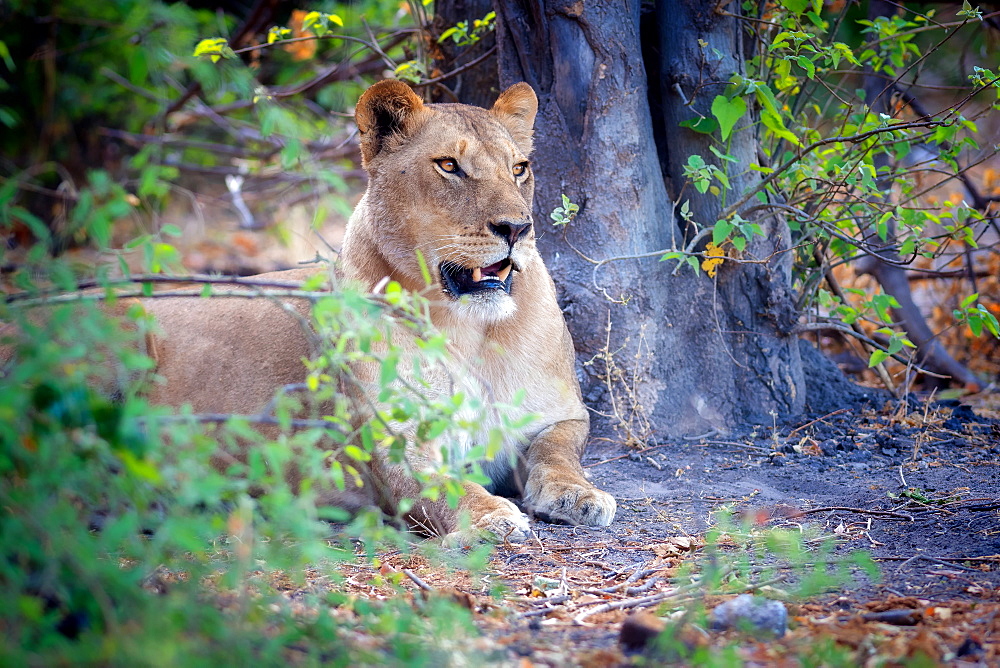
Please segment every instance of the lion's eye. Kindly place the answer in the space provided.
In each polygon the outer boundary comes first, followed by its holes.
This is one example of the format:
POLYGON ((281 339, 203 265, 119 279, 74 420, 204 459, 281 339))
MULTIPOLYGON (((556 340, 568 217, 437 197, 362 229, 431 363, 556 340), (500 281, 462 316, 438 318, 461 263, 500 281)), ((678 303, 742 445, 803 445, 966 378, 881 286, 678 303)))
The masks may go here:
POLYGON ((457 162, 454 158, 443 158, 435 160, 435 162, 442 171, 452 174, 456 174, 461 170, 457 162))
POLYGON ((514 165, 512 172, 515 177, 521 177, 527 172, 528 166, 528 162, 522 162, 514 165))

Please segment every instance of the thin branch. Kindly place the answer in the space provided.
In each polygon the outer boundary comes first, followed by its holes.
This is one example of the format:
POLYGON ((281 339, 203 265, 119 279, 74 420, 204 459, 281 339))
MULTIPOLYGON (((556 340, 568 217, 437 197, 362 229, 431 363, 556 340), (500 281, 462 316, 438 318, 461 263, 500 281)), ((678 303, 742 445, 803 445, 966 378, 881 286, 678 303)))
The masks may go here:
POLYGON ((496 53, 498 47, 495 45, 478 57, 458 68, 440 76, 413 84, 414 88, 429 86, 444 81, 460 74, 474 67, 496 53))
MULTIPOLYGON (((896 33, 890 36, 886 37, 861 45, 857 50, 858 53, 862 52, 867 49, 872 48, 883 42, 891 40, 898 40, 904 37, 933 30, 952 28, 953 27, 958 28, 968 23, 968 19, 946 23, 941 23, 934 25, 927 25, 896 33)), ((997 11, 982 15, 984 20, 1000 15, 1000 11, 997 11)))
POLYGON ((158 104, 165 104, 167 100, 146 89, 136 85, 126 79, 106 66, 102 66, 98 72, 127 90, 158 104))
POLYGON ((792 157, 766 177, 754 188, 743 195, 737 202, 730 206, 720 215, 720 219, 726 219, 738 212, 740 208, 786 171, 799 162, 808 154, 820 147, 836 143, 849 143, 856 144, 883 133, 892 132, 914 128, 928 128, 949 125, 952 121, 922 120, 912 122, 896 124, 874 129, 853 135, 837 136, 818 140, 802 148, 792 157))
POLYGON ((947 375, 939 374, 914 364, 912 359, 905 358, 897 353, 889 353, 887 348, 870 338, 839 321, 830 320, 821 322, 807 323, 800 323, 795 326, 792 333, 800 333, 808 331, 814 331, 833 330, 853 337, 864 343, 871 348, 881 350, 901 364, 908 365, 913 365, 912 368, 921 373, 932 377, 944 379, 951 377, 947 375))
MULTIPOLYGON (((295 290, 302 287, 302 282, 264 279, 233 276, 215 276, 199 274, 187 276, 176 276, 139 274, 124 278, 101 281, 95 279, 80 281, 77 286, 77 290, 84 290, 96 288, 111 288, 132 285, 137 283, 166 284, 221 285, 236 285, 250 287, 295 290)), ((57 289, 32 293, 18 293, 6 295, 4 299, 6 304, 20 301, 44 301, 51 297, 74 296, 71 292, 68 296, 66 291, 57 289)), ((327 293, 302 293, 303 295, 322 294, 331 294, 327 293)), ((201 292, 195 292, 195 296, 200 296, 201 292)), ((153 293, 154 296, 165 293, 153 293)))
POLYGON ((316 428, 332 430, 344 434, 338 425, 328 420, 318 419, 292 419, 282 420, 276 417, 268 415, 247 415, 224 413, 200 413, 198 414, 181 414, 150 416, 138 416, 134 418, 138 424, 145 424, 162 422, 175 423, 220 424, 236 419, 246 421, 253 424, 284 426, 285 425, 299 429, 307 429, 316 428))

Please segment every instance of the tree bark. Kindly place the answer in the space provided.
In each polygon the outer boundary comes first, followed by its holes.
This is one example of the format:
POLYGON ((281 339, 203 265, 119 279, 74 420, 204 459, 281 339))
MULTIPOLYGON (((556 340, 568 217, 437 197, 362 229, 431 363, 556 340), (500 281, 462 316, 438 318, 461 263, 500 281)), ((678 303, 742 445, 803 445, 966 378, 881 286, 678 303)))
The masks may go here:
MULTIPOLYGON (((703 114, 732 71, 742 67, 741 33, 735 20, 714 13, 714 3, 665 1, 657 8, 660 61, 651 67, 660 96, 651 105, 640 39, 640 2, 572 2, 568 0, 497 0, 500 86, 526 80, 540 96, 533 165, 536 173, 535 219, 538 243, 555 281, 581 359, 585 402, 596 410, 631 422, 633 437, 665 436, 727 430, 742 423, 772 423, 768 413, 800 413, 806 398, 797 341, 791 333, 796 318, 789 293, 787 252, 788 230, 781 219, 762 220, 769 237, 755 240, 745 256, 760 258, 760 264, 725 263, 714 280, 687 267, 674 274, 675 263, 658 261, 659 256, 608 262, 595 271, 595 262, 613 257, 647 254, 684 244, 665 180, 679 193, 682 166, 692 152, 712 160, 705 137, 676 126, 677 120, 694 114, 674 87, 675 82, 703 114), (549 215, 564 193, 582 209, 565 230, 552 227, 549 215), (693 85, 712 46, 728 56, 703 73, 710 81, 696 91, 693 85), (658 154, 653 124, 668 148, 658 154), (710 45, 701 51, 699 38, 710 45)), ((729 173, 742 175, 756 158, 754 131, 746 128, 733 152, 740 161, 729 173)), ((691 197, 697 222, 711 225, 723 205, 710 197, 691 197)), ((750 176, 737 178, 731 198, 752 182, 750 176)))

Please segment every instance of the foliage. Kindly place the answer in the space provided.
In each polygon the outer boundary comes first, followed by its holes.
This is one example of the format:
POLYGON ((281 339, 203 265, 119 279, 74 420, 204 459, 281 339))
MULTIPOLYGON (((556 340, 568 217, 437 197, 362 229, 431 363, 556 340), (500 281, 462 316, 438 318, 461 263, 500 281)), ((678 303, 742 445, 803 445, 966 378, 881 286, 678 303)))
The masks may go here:
MULTIPOLYGON (((736 523, 730 510, 724 509, 713 514, 714 524, 704 537, 705 544, 697 560, 686 561, 675 579, 677 595, 660 607, 659 614, 667 616, 667 626, 655 640, 646 657, 654 662, 664 661, 701 666, 726 666, 740 663, 735 643, 724 648, 689 642, 692 635, 684 631, 690 627, 700 628, 703 632, 711 627, 704 602, 707 597, 747 593, 787 602, 809 599, 819 594, 840 589, 862 575, 876 582, 880 576, 878 568, 866 552, 856 551, 842 557, 835 556, 836 541, 833 536, 820 534, 814 527, 799 527, 794 530, 756 525, 750 517, 736 523)), ((801 648, 797 657, 808 665, 853 665, 856 660, 847 649, 825 646, 801 648)), ((750 632, 754 638, 762 632, 750 632)))
MULTIPOLYGON (((428 303, 390 283, 379 298, 346 289, 317 293, 315 284, 282 294, 312 301, 314 329, 326 346, 308 369, 308 390, 279 394, 269 415, 172 415, 141 398, 152 362, 140 352, 143 333, 155 325, 122 300, 129 295, 154 297, 153 282, 128 278, 183 271, 175 226, 156 224, 157 214, 194 174, 233 175, 279 192, 345 191, 343 151, 350 130, 327 112, 346 109, 365 85, 337 72, 379 72, 409 33, 395 31, 376 39, 358 17, 392 22, 396 3, 293 14, 290 27, 272 26, 265 46, 231 39, 237 19, 175 4, 125 2, 112 5, 62 4, 49 19, 62 28, 53 38, 56 74, 29 59, 32 35, 5 30, 0 56, 7 68, 1 84, 31 93, 0 108, 0 122, 18 129, 0 138, 7 161, 0 186, 0 263, 9 266, 10 295, 0 304, 0 322, 26 333, 22 338, 0 329, 0 346, 15 344, 16 356, 0 368, 0 594, 0 663, 13 665, 94 664, 275 664, 289 661, 343 665, 482 661, 466 641, 476 633, 467 610, 442 597, 369 603, 339 594, 339 564, 387 549, 423 549, 396 528, 402 520, 371 511, 354 516, 320 502, 325 492, 356 486, 377 449, 419 481, 420 497, 458 502, 465 481, 485 482, 479 463, 525 426, 525 421, 484 428, 486 413, 506 411, 459 389, 449 396, 428 397, 421 364, 408 365, 389 334, 402 327, 417 337, 427 365, 447 359, 446 343, 430 324, 428 303), (99 122, 133 148, 114 169, 75 149, 62 130, 99 122), (367 402, 351 401, 342 384, 361 386, 350 370, 362 361, 382 370, 367 402), (114 266, 88 266, 63 251, 89 245, 113 260, 114 266), (408 446, 441 453, 435 465, 413 468, 403 455, 408 446), (298 603, 283 594, 289 580, 304 591, 298 603), (49 104, 53 113, 35 126, 36 110, 49 104), (183 91, 194 91, 195 103, 174 104, 183 91), (266 437, 256 427, 263 421, 278 424, 266 437), (36 133, 56 133, 32 151, 36 133), (317 74, 313 64, 326 60, 337 65, 317 74), (307 58, 297 49, 305 42, 315 45, 307 58), (465 441, 482 444, 461 457, 465 441), (79 58, 65 57, 81 43, 79 58)), ((486 545, 458 559, 467 568, 483 563, 486 545)), ((43 8, 25 2, 14 9, 22 23, 43 8)), ((201 286, 205 300, 221 294, 211 281, 201 286)), ((420 498, 401 502, 400 516, 420 498)))
MULTIPOLYGON (((409 550, 408 541, 377 514, 359 514, 336 539, 327 521, 349 521, 343 510, 320 503, 324 491, 360 484, 359 470, 379 447, 401 466, 407 466, 399 424, 413 423, 417 449, 440 445, 443 460, 435 469, 410 472, 423 483, 421 495, 457 503, 463 481, 485 481, 477 463, 449 455, 456 440, 484 443, 470 458, 489 458, 503 436, 524 424, 481 430, 485 412, 503 409, 461 395, 427 398, 419 365, 401 377, 396 369, 400 356, 388 333, 394 328, 411 328, 431 361, 444 357, 444 342, 428 322, 427 303, 390 285, 383 301, 354 292, 291 292, 313 302, 317 329, 329 344, 311 370, 307 397, 282 395, 270 416, 175 416, 145 403, 139 392, 151 365, 135 343, 149 325, 135 306, 120 323, 77 293, 69 304, 22 295, 2 308, 0 318, 26 331, 0 382, 0 528, 0 598, 13 603, 0 612, 4 664, 49 664, 67 661, 146 663, 160 656, 167 664, 214 656, 224 662, 273 663, 308 637, 307 656, 340 663, 406 661, 444 650, 426 644, 424 637, 448 638, 439 626, 469 636, 468 614, 441 600, 427 603, 437 611, 429 616, 400 600, 382 607, 348 606, 362 631, 381 638, 375 659, 344 641, 331 619, 297 613, 280 594, 282 580, 304 583, 307 570, 320 569, 327 584, 306 597, 322 611, 329 586, 337 583, 336 563, 357 558, 350 539, 359 540, 369 554, 388 545, 409 550), (336 387, 359 360, 377 364, 383 369, 374 397, 382 407, 359 425, 358 410, 336 387), (280 434, 265 438, 253 425, 268 417, 279 424, 280 434), (322 420, 292 421, 312 403, 322 412, 322 420), (294 470, 302 478, 294 488, 288 472, 294 470), (228 463, 224 470, 212 465, 222 456, 228 463)), ((99 296, 115 296, 114 283, 99 296)))
POLYGON ((126 1, 117 3, 16 3, 5 11, 5 23, 25 29, 4 31, 0 45, 0 90, 17 90, 0 105, 0 122, 7 127, 0 137, 0 217, 15 228, 19 252, 36 239, 51 244, 57 252, 83 244, 106 245, 106 239, 81 238, 79 221, 89 216, 86 194, 97 170, 124 192, 111 212, 121 240, 140 232, 157 234, 160 214, 171 204, 189 206, 188 189, 240 175, 257 201, 266 202, 259 214, 266 225, 278 206, 308 198, 345 216, 349 214, 347 174, 354 173, 351 124, 344 118, 365 85, 358 75, 375 75, 402 55, 402 44, 412 29, 397 26, 396 3, 373 1, 331 12, 329 7, 293 12, 288 27, 271 25, 263 44, 255 34, 239 35, 240 17, 175 3, 126 1))
MULTIPOLYGON (((996 155, 996 149, 981 146, 981 119, 1000 108, 1000 78, 992 63, 979 63, 971 55, 964 89, 946 97, 934 92, 939 85, 958 86, 954 65, 955 34, 972 35, 983 15, 967 3, 951 20, 903 8, 870 20, 851 12, 824 12, 820 0, 785 0, 761 5, 744 2, 743 10, 755 19, 745 26, 757 46, 744 74, 732 74, 724 93, 713 97, 709 114, 685 120, 681 125, 711 138, 711 157, 690 155, 683 174, 697 192, 717 195, 723 212, 716 221, 690 221, 696 234, 693 244, 664 253, 661 259, 685 262, 697 271, 696 246, 710 231, 713 248, 722 248, 727 262, 758 261, 745 253, 752 236, 764 234, 754 221, 779 212, 792 228, 799 304, 846 325, 859 323, 879 343, 870 350, 872 366, 912 346, 893 295, 820 287, 864 258, 902 268, 916 268, 929 277, 966 263, 973 272, 979 241, 992 225, 994 197, 977 192, 975 169, 996 155), (764 160, 750 167, 761 175, 749 190, 740 192, 731 183, 738 160, 731 153, 733 137, 750 132, 758 137, 764 160), (942 202, 937 192, 955 182, 972 194, 942 202)), ((996 334, 992 304, 977 303, 985 294, 962 300, 954 312, 956 321, 968 323, 970 335, 996 334)), ((703 45, 707 67, 722 58, 703 45)))
POLYGON ((554 209, 550 215, 554 226, 564 226, 570 223, 575 217, 580 209, 579 205, 574 203, 564 194, 562 194, 562 204, 554 209))
POLYGON ((490 11, 481 19, 474 19, 471 29, 467 21, 459 21, 453 26, 443 31, 438 40, 439 42, 443 42, 449 38, 458 46, 468 46, 476 43, 481 39, 483 35, 494 30, 495 26, 496 12, 490 11))

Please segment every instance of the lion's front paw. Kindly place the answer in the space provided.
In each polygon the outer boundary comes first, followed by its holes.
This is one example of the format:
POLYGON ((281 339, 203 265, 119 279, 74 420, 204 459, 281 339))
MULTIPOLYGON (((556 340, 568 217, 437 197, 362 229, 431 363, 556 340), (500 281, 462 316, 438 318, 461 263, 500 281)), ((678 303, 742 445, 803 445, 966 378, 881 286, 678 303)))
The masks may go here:
POLYGON ((446 546, 468 546, 487 541, 497 542, 501 541, 522 542, 530 536, 529 518, 509 500, 499 497, 490 497, 487 502, 480 501, 468 504, 465 509, 469 511, 471 522, 468 529, 454 531, 446 535, 443 541, 446 546))
POLYGON ((565 523, 574 525, 607 526, 611 524, 616 511, 616 501, 611 495, 596 488, 588 482, 570 483, 555 481, 533 485, 529 482, 528 488, 525 498, 526 505, 533 514, 547 521, 565 523))

